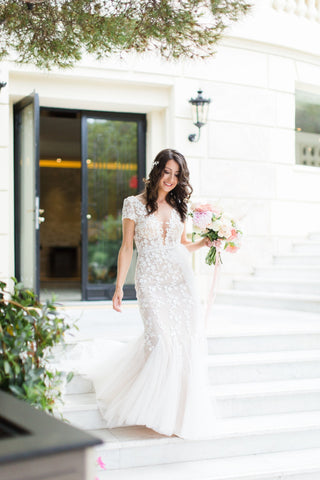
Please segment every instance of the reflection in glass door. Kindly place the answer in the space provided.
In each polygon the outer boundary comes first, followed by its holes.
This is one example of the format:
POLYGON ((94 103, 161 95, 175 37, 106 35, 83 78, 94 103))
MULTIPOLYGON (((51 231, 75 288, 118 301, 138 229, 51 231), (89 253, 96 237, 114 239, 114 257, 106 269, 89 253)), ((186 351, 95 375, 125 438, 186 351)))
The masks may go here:
POLYGON ((37 94, 33 93, 14 105, 14 110, 15 168, 15 274, 18 280, 22 282, 25 286, 34 290, 37 295, 39 294, 39 228, 41 219, 40 215, 39 194, 39 99, 37 94))
MULTIPOLYGON (((122 237, 121 230, 122 223, 121 214, 123 199, 128 196, 137 194, 142 188, 142 179, 145 174, 145 115, 112 114, 100 116, 94 115, 83 117, 83 196, 82 221, 83 231, 83 299, 112 299, 117 273, 117 256, 122 237)), ((134 252, 133 261, 127 277, 125 289, 125 298, 135 298, 134 283, 134 267, 136 252, 134 252)))

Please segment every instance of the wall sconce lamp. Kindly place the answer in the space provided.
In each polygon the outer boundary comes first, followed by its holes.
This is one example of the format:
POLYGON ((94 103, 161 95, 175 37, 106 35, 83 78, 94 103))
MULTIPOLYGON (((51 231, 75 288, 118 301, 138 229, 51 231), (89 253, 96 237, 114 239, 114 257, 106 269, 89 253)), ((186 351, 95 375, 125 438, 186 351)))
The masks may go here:
POLYGON ((198 136, 196 139, 196 134, 189 134, 188 138, 190 142, 198 142, 200 138, 200 131, 201 127, 207 123, 207 118, 209 106, 211 100, 210 98, 206 99, 202 97, 202 90, 198 90, 198 95, 195 99, 191 98, 189 102, 192 106, 192 116, 194 125, 198 128, 198 136))
POLYGON ((0 81, 0 91, 1 93, 1 89, 5 87, 7 84, 7 82, 4 82, 0 81))

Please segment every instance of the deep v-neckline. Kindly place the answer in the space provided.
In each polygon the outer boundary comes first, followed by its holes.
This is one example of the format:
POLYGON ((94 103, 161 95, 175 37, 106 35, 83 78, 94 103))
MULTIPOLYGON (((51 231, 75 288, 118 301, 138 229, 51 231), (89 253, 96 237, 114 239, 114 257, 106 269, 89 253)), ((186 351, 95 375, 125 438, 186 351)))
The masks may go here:
POLYGON ((172 219, 174 208, 171 208, 171 211, 167 221, 164 222, 160 220, 160 219, 156 213, 155 211, 153 214, 152 214, 159 224, 162 238, 162 241, 165 246, 166 242, 169 230, 170 230, 170 226, 172 219))
MULTIPOLYGON (((161 234, 163 246, 164 244, 165 246, 168 235, 169 229, 170 231, 170 226, 172 221, 173 213, 175 209, 171 207, 170 215, 169 216, 167 221, 166 222, 162 222, 156 213, 156 211, 149 215, 154 218, 158 223, 160 227, 161 234)), ((142 206, 146 207, 146 204, 142 203, 135 195, 134 197, 142 206)))

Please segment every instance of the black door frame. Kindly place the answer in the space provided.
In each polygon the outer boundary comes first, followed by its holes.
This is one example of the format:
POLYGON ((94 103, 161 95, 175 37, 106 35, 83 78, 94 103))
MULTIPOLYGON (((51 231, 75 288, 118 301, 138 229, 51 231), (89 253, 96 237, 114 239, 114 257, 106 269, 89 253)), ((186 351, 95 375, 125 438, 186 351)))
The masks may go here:
MULTIPOLYGON (((87 230, 88 224, 87 220, 88 200, 88 181, 86 160, 87 158, 87 119, 91 118, 137 122, 137 132, 138 138, 137 147, 138 169, 138 191, 142 190, 146 169, 146 114, 112 112, 81 111, 81 150, 82 172, 82 190, 81 194, 82 200, 81 210, 82 250, 82 269, 81 280, 82 300, 111 300, 115 288, 113 284, 94 284, 90 285, 88 282, 88 262, 87 251, 88 241, 87 230)), ((135 299, 136 295, 134 285, 124 285, 124 299, 135 299)))
MULTIPOLYGON (((87 247, 88 243, 87 232, 88 184, 86 163, 87 153, 87 117, 137 122, 138 130, 137 154, 138 158, 138 189, 143 190, 143 180, 146 170, 146 114, 93 111, 70 108, 64 108, 45 106, 40 107, 38 94, 34 94, 25 97, 14 105, 14 180, 15 238, 14 250, 15 254, 15 275, 17 279, 21 280, 21 266, 20 249, 21 241, 20 222, 21 216, 19 200, 20 196, 21 178, 19 165, 20 153, 20 138, 21 110, 34 101, 35 158, 35 183, 36 197, 40 198, 40 169, 39 165, 40 153, 40 110, 51 110, 65 112, 79 113, 81 117, 81 182, 81 288, 82 300, 105 300, 113 298, 114 284, 93 285, 90 289, 87 279, 88 266, 87 247), (98 295, 90 296, 90 290, 99 290, 98 295)), ((36 269, 35 276, 36 280, 35 293, 39 296, 40 290, 40 235, 38 222, 36 222, 36 269)), ((135 299, 135 290, 134 285, 125 285, 124 290, 124 298, 135 299)))
POLYGON ((39 220, 40 179, 39 161, 40 153, 39 137, 40 133, 40 114, 39 97, 37 93, 33 93, 23 98, 13 106, 14 110, 14 209, 15 213, 14 218, 14 246, 15 268, 15 277, 21 282, 21 231, 20 227, 21 217, 20 201, 21 183, 20 161, 21 149, 21 114, 23 109, 32 103, 34 107, 34 122, 33 126, 34 136, 35 156, 34 161, 35 173, 35 197, 34 201, 35 229, 35 256, 36 262, 34 276, 35 274, 35 285, 25 285, 34 289, 35 294, 39 297, 40 289, 40 243, 39 220))

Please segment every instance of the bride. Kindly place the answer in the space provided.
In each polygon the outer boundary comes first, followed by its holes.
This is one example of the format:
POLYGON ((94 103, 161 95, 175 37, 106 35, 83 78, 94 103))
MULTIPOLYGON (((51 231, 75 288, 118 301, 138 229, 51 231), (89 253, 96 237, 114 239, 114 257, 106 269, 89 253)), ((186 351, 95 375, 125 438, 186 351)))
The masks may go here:
POLYGON ((120 313, 123 295, 123 287, 130 264, 135 240, 138 253, 135 283, 139 307, 144 326, 144 334, 129 345, 125 345, 121 352, 115 355, 104 371, 99 371, 94 380, 98 404, 107 426, 111 428, 126 425, 144 425, 168 436, 173 435, 191 439, 202 438, 212 435, 213 410, 208 388, 207 351, 203 317, 198 314, 197 297, 193 281, 193 274, 187 254, 207 245, 207 239, 202 239, 194 243, 188 241, 186 235, 187 203, 192 191, 189 181, 189 172, 184 156, 175 150, 165 149, 157 155, 142 194, 125 198, 123 206, 123 239, 118 258, 118 273, 112 307, 120 313))

